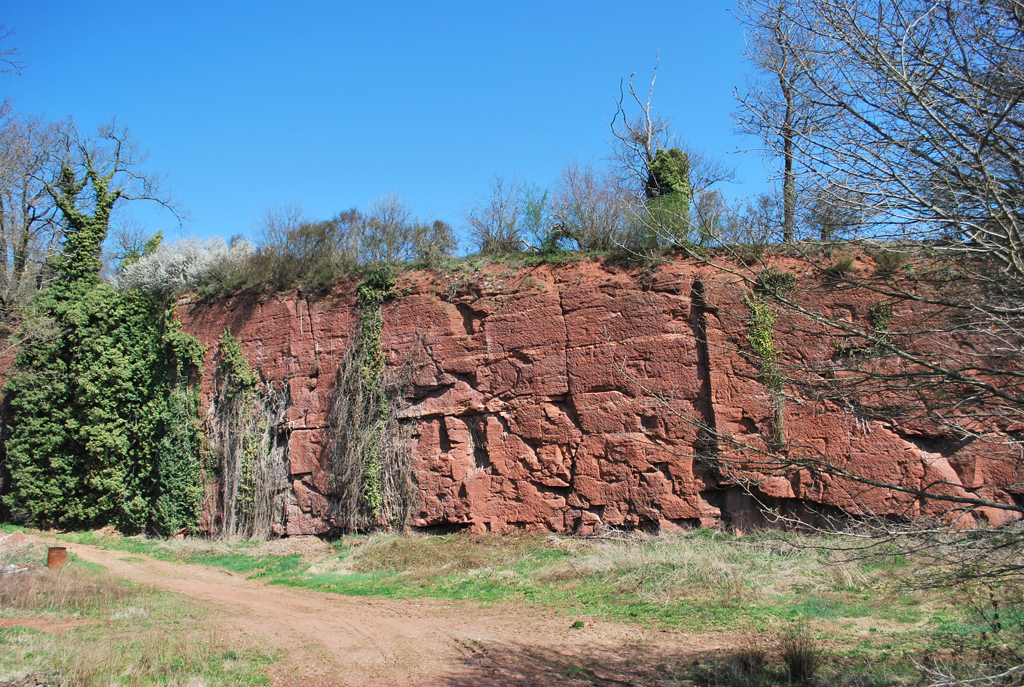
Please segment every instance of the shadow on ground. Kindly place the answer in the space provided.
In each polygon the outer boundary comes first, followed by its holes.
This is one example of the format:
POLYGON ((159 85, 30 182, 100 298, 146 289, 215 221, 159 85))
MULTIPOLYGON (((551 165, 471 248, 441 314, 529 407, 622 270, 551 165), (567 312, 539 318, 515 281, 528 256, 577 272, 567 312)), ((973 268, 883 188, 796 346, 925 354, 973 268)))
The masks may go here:
POLYGON ((603 646, 542 647, 502 642, 462 640, 459 664, 442 684, 448 687, 504 686, 509 685, 624 687, 673 687, 692 684, 687 678, 698 670, 698 666, 720 658, 720 651, 688 651, 686 647, 654 647, 640 642, 603 646))

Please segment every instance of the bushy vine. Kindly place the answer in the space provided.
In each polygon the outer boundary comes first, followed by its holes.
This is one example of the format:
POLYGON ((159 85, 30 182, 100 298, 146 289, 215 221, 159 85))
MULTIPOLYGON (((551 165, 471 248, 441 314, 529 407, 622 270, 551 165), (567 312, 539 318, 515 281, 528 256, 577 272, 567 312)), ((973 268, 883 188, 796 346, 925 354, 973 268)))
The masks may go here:
POLYGON ((367 393, 366 398, 375 399, 374 418, 371 440, 367 443, 363 469, 363 486, 366 499, 376 517, 381 517, 384 500, 382 484, 383 453, 382 448, 384 428, 388 418, 388 408, 386 395, 382 393, 382 378, 386 360, 381 341, 383 321, 382 307, 384 302, 396 295, 397 275, 389 265, 382 265, 367 273, 357 289, 357 301, 360 307, 358 348, 361 354, 361 379, 367 393))
POLYGON ((778 354, 774 340, 774 315, 768 302, 756 296, 747 296, 747 304, 751 311, 751 316, 747 331, 748 342, 759 359, 762 381, 771 392, 781 392, 783 388, 783 381, 778 362, 778 354))
POLYGON ((888 335, 892 313, 892 306, 881 301, 870 309, 871 327, 885 339, 888 335))
POLYGON ((773 439, 779 445, 785 444, 784 415, 784 381, 779 362, 779 354, 775 344, 775 317, 769 301, 756 294, 747 294, 746 301, 751 313, 747 331, 747 340, 758 359, 762 382, 771 394, 773 415, 772 421, 773 439))
POLYGON ((256 389, 259 379, 252 370, 241 349, 240 343, 227 327, 219 339, 220 368, 228 378, 225 388, 225 394, 228 399, 234 398, 236 395, 250 392, 256 389))
POLYGON ((286 448, 287 439, 282 435, 284 418, 287 407, 287 393, 284 388, 275 389, 272 383, 264 384, 250 366, 239 341, 227 328, 218 341, 217 389, 214 400, 215 413, 209 426, 212 451, 217 457, 218 484, 222 506, 212 528, 221 536, 263 539, 271 535, 276 510, 281 507, 281 497, 288 487, 286 448))
POLYGON ((769 267, 758 274, 755 286, 758 292, 766 296, 771 296, 780 297, 791 291, 796 285, 797 279, 797 275, 791 272, 783 271, 773 267, 769 267))

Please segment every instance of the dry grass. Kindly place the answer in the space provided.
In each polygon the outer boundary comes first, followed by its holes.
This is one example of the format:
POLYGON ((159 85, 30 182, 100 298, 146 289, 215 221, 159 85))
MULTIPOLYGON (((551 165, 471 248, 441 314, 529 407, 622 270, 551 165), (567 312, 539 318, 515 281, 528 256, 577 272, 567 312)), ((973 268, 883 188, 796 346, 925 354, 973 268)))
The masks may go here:
POLYGON ((51 571, 39 564, 45 560, 47 545, 20 535, 3 541, 0 534, 0 567, 11 572, 0 576, 0 615, 16 618, 20 625, 47 627, 53 632, 34 631, 22 626, 0 629, 0 683, 33 684, 42 677, 65 687, 108 687, 112 685, 175 685, 197 687, 212 684, 250 685, 267 684, 261 668, 271 661, 266 653, 226 639, 218 626, 205 619, 201 611, 187 601, 113 577, 101 568, 71 558, 61 571, 51 571))
POLYGON ((219 629, 190 614, 191 609, 178 600, 157 599, 136 608, 138 615, 129 618, 116 616, 101 625, 87 625, 57 633, 35 632, 16 627, 0 631, 0 652, 6 656, 0 663, 0 680, 14 680, 26 675, 47 673, 59 676, 59 684, 65 687, 107 687, 111 685, 177 685, 193 687, 210 684, 266 684, 261 668, 270 661, 265 653, 240 649, 238 643, 227 639, 219 629))
POLYGON ((582 542, 573 555, 542 571, 539 579, 555 581, 584 578, 596 575, 618 581, 619 591, 636 593, 642 600, 653 603, 667 603, 694 596, 719 596, 749 602, 792 594, 796 590, 806 593, 867 586, 869 580, 857 564, 839 559, 826 559, 825 554, 813 549, 800 549, 782 539, 739 540, 729 537, 682 535, 645 536, 636 534, 631 540, 582 542))
POLYGON ((549 538, 542 535, 500 536, 486 535, 482 536, 452 535, 442 537, 417 535, 403 537, 383 535, 367 538, 346 561, 346 567, 357 572, 400 572, 415 580, 425 580, 439 575, 505 568, 512 566, 529 556, 549 538))
POLYGON ((779 653, 782 661, 786 668, 791 682, 802 683, 810 682, 818 672, 824 663, 822 650, 809 634, 805 624, 801 624, 783 635, 780 639, 779 653))
POLYGON ((138 587, 97 570, 91 570, 82 565, 68 564, 62 571, 52 571, 39 564, 46 559, 46 545, 22 539, 9 546, 0 546, 0 606, 3 612, 41 612, 94 615, 105 612, 122 601, 139 593, 138 587))
POLYGON ((7 611, 49 612, 90 615, 104 613, 123 601, 139 593, 139 589, 109 575, 96 573, 74 566, 68 566, 64 571, 56 572, 45 569, 29 569, 22 572, 3 575, 0 579, 0 609, 7 611))
POLYGON ((729 663, 728 667, 734 682, 749 685, 756 685, 760 683, 769 661, 769 651, 757 635, 748 635, 744 643, 734 650, 729 658, 729 663))

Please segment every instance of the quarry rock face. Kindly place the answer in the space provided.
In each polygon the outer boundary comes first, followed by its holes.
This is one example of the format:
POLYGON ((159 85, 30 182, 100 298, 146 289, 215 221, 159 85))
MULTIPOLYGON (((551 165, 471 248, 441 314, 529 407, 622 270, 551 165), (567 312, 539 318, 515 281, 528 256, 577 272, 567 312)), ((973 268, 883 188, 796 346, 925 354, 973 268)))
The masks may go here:
MULTIPOLYGON (((966 440, 922 420, 880 415, 788 390, 782 410, 787 445, 900 489, 886 489, 807 469, 771 470, 756 461, 759 450, 771 454, 776 413, 747 340, 748 286, 739 277, 692 262, 675 262, 651 271, 586 260, 574 264, 511 268, 498 264, 461 274, 403 273, 398 286, 401 296, 386 303, 381 337, 389 374, 402 377, 402 398, 396 409, 411 456, 412 503, 406 523, 415 528, 502 532, 509 528, 587 533, 604 526, 658 530, 697 526, 755 527, 764 523, 765 508, 808 520, 839 512, 899 517, 940 516, 952 503, 919 497, 914 491, 940 482, 942 493, 1010 502, 1020 492, 1016 461, 999 427, 966 440)), ((217 338, 229 327, 264 383, 288 391, 286 422, 289 488, 273 526, 278 535, 337 533, 340 519, 328 453, 338 365, 353 344, 359 315, 354 281, 339 283, 331 294, 314 297, 299 292, 205 300, 185 296, 178 302, 178 317, 209 347, 202 392, 208 406, 215 396, 217 338)), ((780 313, 777 343, 782 359, 827 362, 836 356, 836 340, 787 323, 780 313)), ((803 297, 820 299, 818 305, 864 318, 872 303, 825 287, 803 297)), ((984 508, 960 515, 962 524, 1001 523, 1007 512, 984 508)), ((204 523, 216 519, 217 499, 207 501, 204 523)), ((897 308, 892 319, 916 317, 897 308)), ((881 395, 874 399, 880 409, 890 402, 881 395)), ((809 281, 796 263, 787 267, 809 281)))

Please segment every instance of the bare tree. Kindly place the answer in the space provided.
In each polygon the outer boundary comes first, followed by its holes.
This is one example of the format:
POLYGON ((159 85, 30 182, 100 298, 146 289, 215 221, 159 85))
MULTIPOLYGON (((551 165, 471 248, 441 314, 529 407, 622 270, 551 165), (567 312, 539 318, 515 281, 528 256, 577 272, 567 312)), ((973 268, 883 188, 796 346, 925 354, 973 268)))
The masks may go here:
POLYGON ((398 193, 379 197, 371 203, 367 213, 362 236, 362 261, 367 264, 392 263, 411 260, 414 254, 414 234, 417 226, 413 221, 413 213, 408 204, 398 193))
POLYGON ((837 187, 817 188, 807 194, 807 199, 802 210, 802 222, 806 228, 807 236, 818 236, 822 242, 841 240, 856 236, 860 226, 865 221, 860 200, 849 192, 842 190, 841 184, 837 187))
MULTIPOLYGON (((75 179, 84 176, 98 181, 116 189, 117 200, 120 205, 125 201, 148 202, 167 210, 179 225, 189 216, 180 205, 163 187, 163 176, 147 171, 148 152, 141 148, 128 127, 118 123, 116 118, 99 126, 94 136, 82 133, 71 117, 55 124, 54 151, 49 157, 51 162, 47 187, 52 196, 59 193, 62 184, 70 183, 69 175, 75 179)), ((96 209, 91 206, 82 206, 83 210, 96 209)))
POLYGON ((263 210, 254 225, 261 247, 274 249, 284 253, 292 236, 304 223, 310 222, 311 218, 299 202, 291 201, 279 207, 268 207, 263 210))
POLYGON ((694 210, 692 218, 698 243, 712 245, 727 231, 731 216, 734 212, 720 190, 715 189, 703 190, 695 196, 693 203, 694 210))
POLYGON ((652 112, 652 102, 660 58, 657 58, 652 79, 646 98, 637 93, 634 83, 635 72, 629 76, 628 89, 631 101, 640 109, 635 116, 628 115, 624 85, 624 79, 620 79, 620 93, 616 105, 616 111, 609 125, 612 135, 612 151, 611 162, 620 174, 625 184, 636 184, 637 189, 643 189, 647 199, 659 194, 651 186, 651 167, 659 151, 669 149, 674 138, 671 128, 671 119, 652 112))
MULTIPOLYGON (((24 64, 18 58, 19 46, 5 46, 0 48, 0 64, 5 65, 0 68, 0 73, 13 74, 20 74, 24 68, 24 64)), ((5 42, 16 32, 12 29, 8 29, 5 21, 0 23, 0 44, 5 42)))
POLYGON ((47 190, 46 181, 51 173, 57 130, 55 125, 34 117, 12 115, 9 110, 4 114, 0 130, 0 261, 0 298, 7 308, 24 306, 26 297, 37 289, 36 278, 45 260, 57 248, 60 235, 56 206, 47 190))
POLYGON ((580 250, 608 249, 633 243, 637 227, 630 190, 623 188, 613 173, 600 173, 591 166, 572 161, 566 164, 556 184, 552 202, 552 215, 562 235, 574 242, 580 250))
MULTIPOLYGON (((719 214, 716 222, 719 232, 713 238, 709 245, 720 247, 726 254, 742 257, 744 262, 757 262, 766 249, 776 238, 782 222, 781 202, 777 194, 765 193, 750 197, 740 198, 727 205, 719 214)), ((696 216, 700 217, 705 211, 701 209, 696 216)))
MULTIPOLYGON (((713 304, 724 330, 746 331, 746 335, 718 343, 746 356, 763 388, 765 425, 753 434, 716 429, 716 450, 706 457, 725 475, 754 489, 776 478, 823 480, 848 489, 847 510, 866 516, 859 497, 883 489, 907 506, 907 518, 930 507, 945 524, 986 521, 995 524, 1023 517, 1024 465, 1024 270, 1020 224, 1024 195, 1024 104, 1024 5, 1010 0, 812 0, 806 3, 746 3, 757 26, 781 24, 801 39, 787 44, 801 70, 796 96, 814 106, 815 126, 794 127, 795 136, 765 135, 768 152, 782 160, 791 150, 807 195, 824 203, 817 229, 831 239, 839 226, 848 244, 837 248, 797 243, 783 252, 803 258, 799 266, 785 259, 739 262, 729 253, 709 258, 725 282, 741 285, 742 296, 713 304), (913 478, 894 469, 886 474, 781 428, 783 422, 808 422, 808 406, 839 410, 862 427, 884 427, 957 468, 913 478), (967 463, 987 466, 990 483, 964 474, 967 463)), ((750 204, 751 219, 788 226, 787 213, 765 198, 750 204)), ((784 98, 758 103, 763 123, 785 108, 784 98)), ((1019 558, 1024 544, 1018 527, 1002 541, 1019 558)))
POLYGON ((844 2, 819 0, 791 13, 789 21, 814 37, 813 68, 808 74, 807 92, 819 108, 831 113, 832 124, 797 142, 798 151, 810 162, 807 179, 816 188, 830 188, 856 196, 861 212, 874 218, 860 235, 883 239, 951 239, 957 251, 970 251, 999 261, 1016 280, 1024 276, 1020 209, 1024 175, 1021 154, 1024 131, 1021 100, 1024 89, 1024 12, 1019 2, 968 0, 893 2, 844 2))
POLYGON ((671 128, 671 119, 655 113, 651 108, 659 61, 646 94, 639 93, 634 83, 635 73, 629 76, 627 99, 624 79, 620 81, 620 93, 616 103, 616 112, 609 124, 612 135, 611 165, 617 174, 620 189, 634 188, 633 206, 634 222, 644 231, 631 233, 632 250, 684 244, 699 238, 699 222, 692 214, 694 201, 721 182, 733 181, 736 177, 736 169, 706 152, 677 139, 671 128), (635 108, 638 112, 631 116, 627 110, 635 108))
POLYGON ((510 180, 498 172, 493 177, 490 190, 479 198, 461 214, 469 230, 470 236, 481 253, 513 253, 523 250, 522 216, 524 183, 515 175, 510 180))
MULTIPOLYGON (((806 184, 825 205, 823 222, 842 227, 850 240, 862 242, 870 252, 895 249, 911 255, 924 251, 948 283, 957 283, 925 298, 885 281, 869 285, 876 299, 896 308, 901 302, 929 302, 957 313, 959 330, 988 341, 974 356, 962 351, 947 355, 944 345, 926 355, 922 346, 940 336, 921 327, 914 342, 880 336, 861 325, 853 334, 921 369, 914 384, 930 379, 936 384, 950 384, 986 399, 989 408, 1017 421, 1024 418, 1024 400, 1014 362, 1020 355, 1024 321, 1024 263, 1020 208, 1024 199, 1024 103, 1024 7, 1020 3, 973 0, 917 0, 897 3, 886 0, 817 0, 792 6, 764 5, 765 21, 780 21, 802 37, 796 61, 805 68, 800 80, 802 97, 813 102, 830 124, 804 130, 792 142, 796 153, 808 161, 803 173, 806 184), (910 239, 941 242, 937 244, 905 243, 910 239)), ((782 299, 780 307, 845 328, 832 317, 803 310, 797 303, 782 299)), ((851 288, 869 288, 866 276, 840 270, 837 274, 851 288)), ((953 415, 944 419, 971 433, 968 421, 956 422, 953 415)), ((785 154, 789 141, 775 139, 776 152, 785 154)))
POLYGON ((416 258, 421 261, 427 269, 436 269, 441 266, 443 260, 454 252, 457 248, 458 243, 451 226, 445 222, 438 219, 430 223, 417 222, 412 235, 413 252, 416 258))
POLYGON ((755 72, 746 79, 746 92, 735 94, 740 106, 736 118, 739 130, 760 137, 772 153, 778 153, 782 161, 782 187, 783 209, 782 238, 784 242, 793 242, 797 212, 798 140, 812 129, 822 113, 808 93, 809 72, 813 68, 810 49, 812 34, 790 19, 790 11, 796 3, 791 0, 741 0, 735 14, 746 32, 745 58, 755 67, 755 72))

